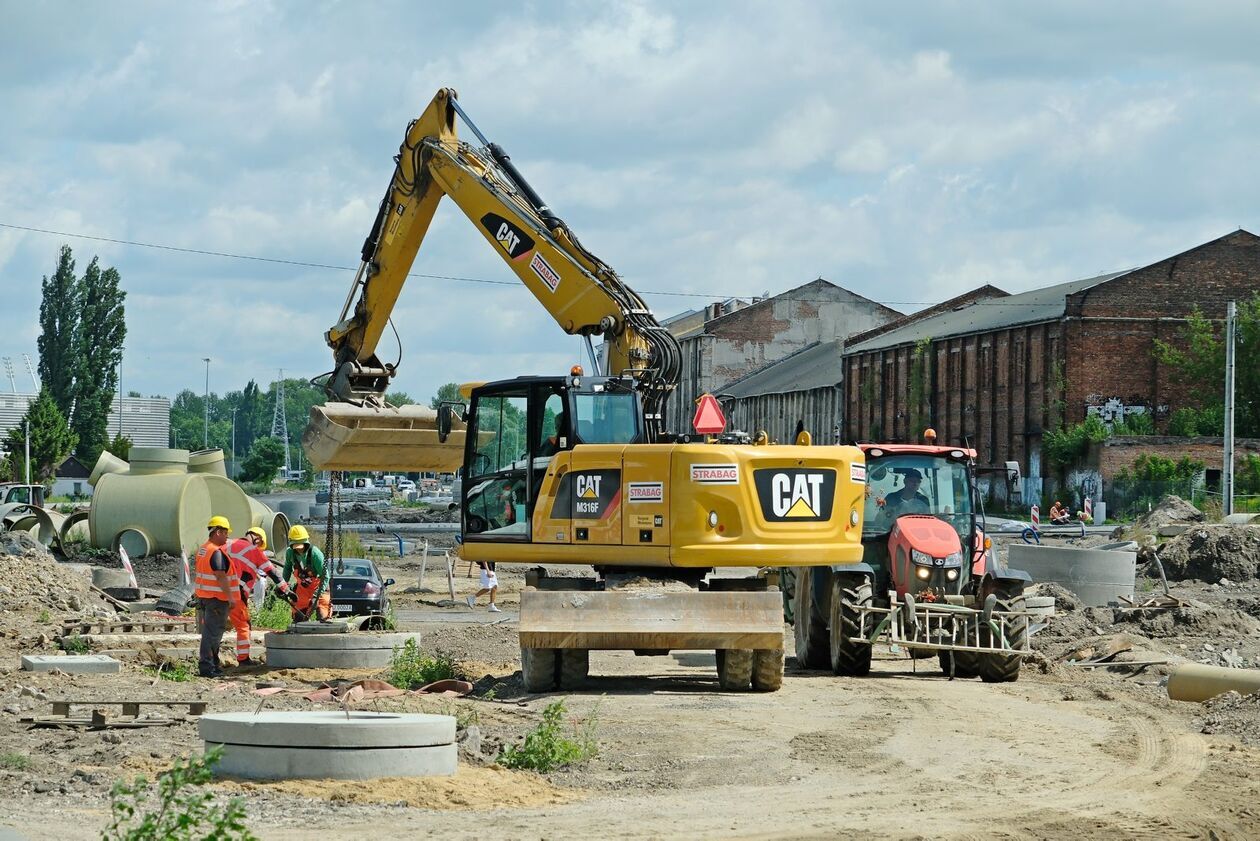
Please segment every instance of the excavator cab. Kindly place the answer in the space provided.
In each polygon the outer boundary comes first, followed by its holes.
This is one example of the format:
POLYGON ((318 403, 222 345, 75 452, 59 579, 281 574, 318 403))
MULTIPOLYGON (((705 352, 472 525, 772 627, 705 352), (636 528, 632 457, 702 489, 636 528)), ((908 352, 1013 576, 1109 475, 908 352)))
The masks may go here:
MULTIPOLYGON (((641 400, 631 381, 607 377, 586 378, 577 372, 569 377, 526 377, 486 384, 473 390, 467 416, 461 504, 465 542, 532 542, 532 521, 544 480, 553 462, 578 444, 641 444, 645 439, 641 400)), ((598 505, 601 494, 611 496, 620 486, 612 480, 604 490, 596 483, 578 493, 592 495, 592 500, 580 499, 574 505, 598 505)))

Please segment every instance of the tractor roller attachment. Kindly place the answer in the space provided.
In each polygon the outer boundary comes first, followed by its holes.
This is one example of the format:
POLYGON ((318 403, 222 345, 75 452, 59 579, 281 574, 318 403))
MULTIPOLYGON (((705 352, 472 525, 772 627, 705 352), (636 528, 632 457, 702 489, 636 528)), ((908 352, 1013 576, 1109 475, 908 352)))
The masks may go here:
POLYGON ((312 407, 308 425, 303 435, 302 445, 313 468, 320 470, 419 471, 453 472, 461 465, 465 441, 465 425, 453 419, 451 432, 442 441, 438 431, 437 412, 427 407, 411 405, 395 408, 374 408, 334 402, 312 407))

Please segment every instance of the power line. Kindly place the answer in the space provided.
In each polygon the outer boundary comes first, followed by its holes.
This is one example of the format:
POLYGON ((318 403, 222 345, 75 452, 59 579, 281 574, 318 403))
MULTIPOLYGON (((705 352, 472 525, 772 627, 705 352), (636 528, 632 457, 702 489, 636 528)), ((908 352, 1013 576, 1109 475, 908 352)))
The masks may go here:
MULTIPOLYGON (((357 267, 200 249, 46 229, 0 222, 0 228, 173 252, 284 265, 351 272, 357 271, 357 267)), ((410 272, 407 277, 525 288, 518 282, 463 276, 410 272)), ((759 294, 747 295, 743 294, 642 290, 639 294, 648 295, 699 298, 710 300, 724 300, 734 298, 764 298, 759 294)), ((964 306, 1044 306, 1038 302, 1005 302, 1003 297, 969 303, 964 306)), ((937 306, 941 301, 873 301, 884 306, 937 306)), ((786 292, 774 297, 808 303, 834 303, 833 299, 788 298, 786 292)))

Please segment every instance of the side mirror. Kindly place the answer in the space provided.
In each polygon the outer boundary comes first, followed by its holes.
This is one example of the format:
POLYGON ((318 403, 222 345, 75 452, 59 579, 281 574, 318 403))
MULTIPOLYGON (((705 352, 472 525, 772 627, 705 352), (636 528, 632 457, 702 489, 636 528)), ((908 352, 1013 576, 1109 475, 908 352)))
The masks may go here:
POLYGON ((438 406, 437 413, 437 427, 439 442, 444 443, 451 432, 453 419, 453 414, 451 404, 443 403, 438 406))
POLYGON ((877 481, 882 481, 887 475, 887 467, 876 467, 870 474, 871 478, 877 481))
POLYGON ((387 587, 395 584, 395 578, 388 578, 383 582, 383 586, 387 587))

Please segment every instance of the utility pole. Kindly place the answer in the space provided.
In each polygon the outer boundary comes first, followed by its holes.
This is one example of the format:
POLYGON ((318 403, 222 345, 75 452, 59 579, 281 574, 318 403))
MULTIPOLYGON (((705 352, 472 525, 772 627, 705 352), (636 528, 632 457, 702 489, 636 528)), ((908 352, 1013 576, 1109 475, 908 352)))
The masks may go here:
POLYGON ((1234 422, 1236 303, 1231 300, 1227 306, 1225 376, 1224 459, 1222 477, 1223 515, 1233 514, 1234 476, 1234 422))
POLYGON ((204 432, 203 449, 208 449, 209 398, 209 368, 211 359, 207 357, 202 359, 206 364, 205 390, 204 401, 204 432))
POLYGON ((237 456, 236 433, 236 416, 239 406, 234 406, 232 412, 232 428, 231 439, 232 461, 232 469, 228 477, 235 480, 236 476, 238 456, 237 456))
POLYGON ((29 417, 25 423, 25 433, 24 437, 25 451, 25 456, 24 460, 25 466, 25 484, 29 486, 31 482, 30 451, 30 434, 29 417))
POLYGON ((16 393, 16 388, 13 370, 12 361, 9 357, 3 357, 1 360, 5 369, 5 372, 10 384, 10 389, 12 393, 16 393))
POLYGON ((276 385, 276 401, 273 413, 273 420, 272 437, 282 439, 284 446, 284 477, 287 482, 291 473, 289 442, 287 430, 287 419, 285 407, 284 376, 283 369, 279 369, 279 378, 276 385))
POLYGON ((122 359, 122 352, 125 351, 125 347, 119 347, 118 376, 118 437, 121 438, 123 434, 123 405, 124 393, 122 387, 121 367, 122 359))
POLYGON ((34 386, 35 392, 37 395, 41 390, 41 385, 36 375, 34 366, 31 358, 28 353, 23 353, 23 356, 28 373, 34 386))

